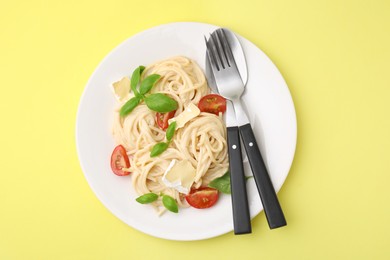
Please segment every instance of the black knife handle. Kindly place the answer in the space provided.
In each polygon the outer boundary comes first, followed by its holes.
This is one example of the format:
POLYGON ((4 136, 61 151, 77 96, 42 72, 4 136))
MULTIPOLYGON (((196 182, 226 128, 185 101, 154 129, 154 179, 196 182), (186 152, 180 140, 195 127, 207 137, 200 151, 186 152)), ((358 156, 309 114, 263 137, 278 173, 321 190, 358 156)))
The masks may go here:
POLYGON ((244 173, 241 150, 241 147, 238 126, 232 127, 227 127, 227 137, 229 160, 229 169, 231 181, 231 187, 232 207, 233 211, 234 233, 237 234, 244 234, 251 233, 251 224, 246 188, 246 181, 244 173))
POLYGON ((276 194, 262 157, 255 138, 251 125, 249 123, 239 127, 240 132, 248 158, 252 171, 256 184, 262 203, 270 229, 281 227, 287 225, 285 218, 276 194))

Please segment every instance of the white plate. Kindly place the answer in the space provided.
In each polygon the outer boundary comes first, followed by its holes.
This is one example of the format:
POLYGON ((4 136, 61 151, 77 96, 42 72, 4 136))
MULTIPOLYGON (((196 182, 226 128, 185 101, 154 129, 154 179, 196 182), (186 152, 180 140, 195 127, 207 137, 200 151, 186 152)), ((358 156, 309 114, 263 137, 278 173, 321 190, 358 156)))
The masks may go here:
MULTIPOLYGON (((96 69, 88 82, 80 101, 76 125, 76 139, 78 154, 82 169, 89 184, 98 198, 113 214, 133 228, 156 237, 173 240, 199 240, 217 236, 233 230, 231 199, 229 195, 221 195, 217 204, 210 209, 198 210, 193 208, 183 209, 177 214, 168 212, 159 218, 152 207, 139 204, 134 200, 137 196, 131 185, 131 176, 121 177, 112 174, 110 167, 110 157, 115 144, 111 134, 113 112, 116 102, 110 88, 111 83, 125 76, 129 76, 138 65, 146 65, 158 60, 178 55, 183 55, 193 59, 204 69, 205 65, 205 45, 203 36, 218 28, 213 25, 197 23, 173 23, 152 28, 127 39, 106 56, 96 69)), ((239 37, 246 55, 249 75, 246 90, 243 99, 245 105, 272 181, 276 190, 280 189, 288 174, 295 152, 297 131, 294 105, 286 83, 277 68, 267 56, 253 44, 242 37, 239 37)), ((248 180, 248 194, 252 219, 263 209, 253 179, 248 180)), ((245 171, 250 174, 250 166, 245 162, 245 171)))

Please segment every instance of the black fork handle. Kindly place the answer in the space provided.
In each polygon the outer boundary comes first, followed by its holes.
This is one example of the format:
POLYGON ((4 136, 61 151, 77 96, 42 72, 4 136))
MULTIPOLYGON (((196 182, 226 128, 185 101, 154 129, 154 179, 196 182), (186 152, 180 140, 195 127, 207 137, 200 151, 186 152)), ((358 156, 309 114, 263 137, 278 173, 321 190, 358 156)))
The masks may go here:
POLYGON ((266 216, 270 229, 281 227, 287 225, 285 218, 272 183, 265 165, 258 146, 251 126, 249 123, 239 127, 240 132, 248 158, 257 187, 266 216))
POLYGON ((244 234, 251 233, 251 223, 248 202, 246 188, 246 181, 244 173, 241 150, 240 139, 239 134, 239 130, 237 126, 227 127, 227 137, 229 160, 229 169, 231 181, 231 193, 233 214, 234 232, 236 234, 244 234))

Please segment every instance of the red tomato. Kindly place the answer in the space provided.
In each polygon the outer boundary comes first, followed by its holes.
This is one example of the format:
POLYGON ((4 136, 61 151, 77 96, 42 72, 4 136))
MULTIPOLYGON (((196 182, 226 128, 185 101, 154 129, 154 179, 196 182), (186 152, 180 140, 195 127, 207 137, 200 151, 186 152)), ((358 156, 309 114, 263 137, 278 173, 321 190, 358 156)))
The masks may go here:
POLYGON ((157 124, 162 130, 166 130, 167 129, 169 125, 168 120, 174 117, 176 110, 173 111, 165 113, 161 113, 157 112, 156 115, 156 120, 157 124))
POLYGON ((219 111, 220 112, 224 113, 226 110, 226 99, 223 97, 219 95, 215 94, 210 94, 203 97, 202 98, 199 103, 198 106, 201 112, 205 112, 212 113, 218 115, 219 115, 219 111))
POLYGON ((214 205, 217 201, 219 196, 218 194, 218 190, 211 188, 207 187, 203 187, 196 190, 191 190, 191 192, 185 197, 187 202, 193 207, 196 208, 201 209, 208 208, 214 205))
POLYGON ((111 166, 113 173, 119 176, 123 176, 131 174, 129 173, 131 172, 123 171, 122 168, 129 168, 130 164, 129 159, 127 155, 126 150, 122 145, 118 145, 113 151, 112 155, 111 156, 111 166))

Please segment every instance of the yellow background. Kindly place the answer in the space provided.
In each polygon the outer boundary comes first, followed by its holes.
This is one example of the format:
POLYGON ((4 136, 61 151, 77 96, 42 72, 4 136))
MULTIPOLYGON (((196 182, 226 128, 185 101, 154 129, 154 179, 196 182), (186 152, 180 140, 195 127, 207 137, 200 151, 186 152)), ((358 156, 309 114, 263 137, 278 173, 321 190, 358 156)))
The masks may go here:
POLYGON ((0 259, 390 259, 390 1, 343 1, 329 0, 311 1, 297 0, 291 1, 213 0, 119 1, 11 1, 1 0, 0 9, 0 259), (105 208, 95 196, 85 180, 78 161, 75 143, 75 124, 78 102, 88 79, 98 64, 108 52, 129 37, 152 26, 177 21, 192 21, 210 23, 231 28, 257 45, 272 59, 286 79, 295 104, 298 122, 298 142, 294 162, 289 175, 279 195, 288 223, 286 228, 269 231, 263 212, 253 220, 253 235, 235 236, 231 233, 209 240, 193 242, 177 242, 158 239, 139 232, 121 222, 105 208))

